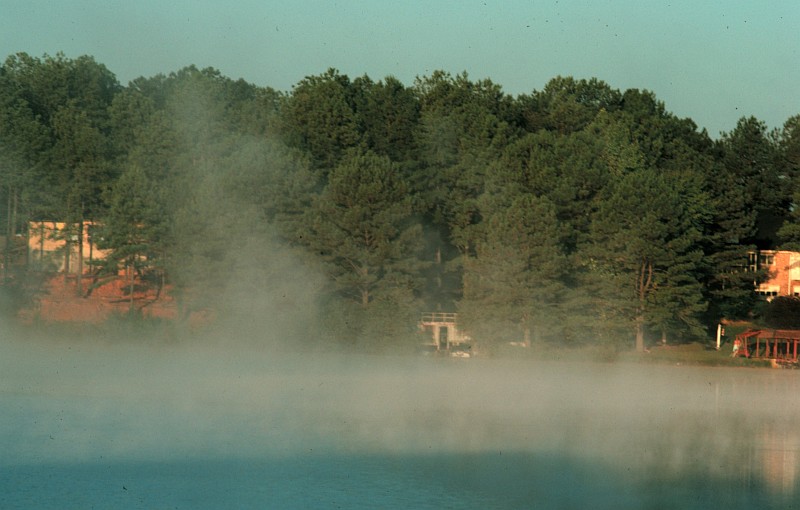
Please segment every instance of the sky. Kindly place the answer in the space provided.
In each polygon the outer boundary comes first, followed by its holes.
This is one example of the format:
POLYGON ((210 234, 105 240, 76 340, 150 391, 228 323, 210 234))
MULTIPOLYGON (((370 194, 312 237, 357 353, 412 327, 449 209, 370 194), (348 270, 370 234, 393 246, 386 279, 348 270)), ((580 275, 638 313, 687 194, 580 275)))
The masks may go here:
POLYGON ((69 59, 89 54, 113 72, 124 86, 136 77, 170 73, 188 65, 217 68, 225 76, 288 92, 302 79, 335 68, 352 78, 367 75, 376 81, 391 75, 408 85, 438 69, 454 74, 466 71, 472 80, 489 78, 511 96, 541 90, 552 77, 597 78, 622 91, 631 88, 651 90, 677 116, 691 118, 713 137, 734 129, 739 118, 753 115, 775 129, 800 111, 800 0, 409 0, 391 1, 377 0, 240 0, 233 2, 218 0, 0 0, 0 59, 21 51, 37 57, 62 51, 69 59))

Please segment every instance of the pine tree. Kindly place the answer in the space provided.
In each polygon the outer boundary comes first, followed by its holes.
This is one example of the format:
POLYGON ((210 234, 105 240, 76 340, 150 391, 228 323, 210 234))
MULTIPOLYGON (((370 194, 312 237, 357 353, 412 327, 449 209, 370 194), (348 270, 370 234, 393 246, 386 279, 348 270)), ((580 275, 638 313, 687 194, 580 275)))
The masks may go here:
POLYGON ((633 169, 618 179, 597 212, 592 223, 590 242, 583 253, 585 274, 600 319, 634 329, 636 350, 643 351, 645 330, 649 323, 663 329, 672 321, 681 321, 691 329, 699 328, 699 315, 704 309, 701 287, 694 276, 701 253, 698 243, 699 233, 691 227, 691 220, 673 186, 662 176, 649 169, 633 169))
POLYGON ((336 294, 363 311, 389 304, 394 307, 396 320, 410 321, 410 313, 417 297, 419 271, 422 265, 418 258, 421 228, 414 220, 412 206, 405 182, 400 177, 397 167, 386 158, 370 152, 357 151, 348 154, 330 174, 328 184, 318 199, 309 220, 310 246, 323 260, 336 294))
POLYGON ((152 270, 160 267, 159 252, 156 248, 160 242, 162 214, 155 193, 155 189, 140 166, 130 164, 115 183, 110 193, 109 210, 98 230, 97 245, 100 249, 108 250, 108 255, 98 262, 100 269, 97 283, 101 284, 110 279, 117 278, 124 271, 129 302, 129 311, 132 315, 135 311, 135 295, 137 284, 149 283, 153 285, 161 285, 161 278, 153 277, 152 270))
POLYGON ((529 345, 532 339, 539 340, 554 327, 565 288, 562 279, 567 269, 562 247, 562 234, 554 206, 548 199, 527 194, 521 194, 511 197, 502 197, 503 201, 508 200, 507 205, 497 207, 487 204, 484 210, 489 213, 481 224, 482 234, 476 248, 476 254, 465 269, 472 291, 458 304, 472 333, 496 339, 511 328, 521 331, 521 340, 529 345))

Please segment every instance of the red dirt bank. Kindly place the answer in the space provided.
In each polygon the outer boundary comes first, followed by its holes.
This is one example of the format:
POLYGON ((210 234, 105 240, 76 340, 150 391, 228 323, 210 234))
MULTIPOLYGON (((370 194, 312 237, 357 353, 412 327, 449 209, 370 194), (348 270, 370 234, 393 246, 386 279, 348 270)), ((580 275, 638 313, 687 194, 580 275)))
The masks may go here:
MULTIPOLYGON (((124 293, 125 282, 121 279, 112 281, 93 290, 89 296, 85 296, 85 289, 83 296, 78 295, 74 278, 64 281, 64 275, 58 275, 46 282, 32 309, 23 310, 19 315, 23 322, 30 323, 36 319, 48 322, 77 322, 99 324, 113 316, 128 314, 130 307, 130 298, 124 293)), ((155 318, 174 319, 178 316, 176 303, 166 290, 157 295, 154 291, 134 293, 134 306, 144 317, 155 318)))

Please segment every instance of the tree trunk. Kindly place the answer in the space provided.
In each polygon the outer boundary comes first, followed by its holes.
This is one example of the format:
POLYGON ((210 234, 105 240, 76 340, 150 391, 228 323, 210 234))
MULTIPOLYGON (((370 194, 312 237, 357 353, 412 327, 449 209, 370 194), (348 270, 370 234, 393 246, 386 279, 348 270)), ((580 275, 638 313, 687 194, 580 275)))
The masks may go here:
POLYGON ((11 260, 8 262, 11 263, 13 259, 13 251, 16 251, 16 247, 14 245, 16 238, 16 234, 18 206, 18 194, 16 189, 14 189, 13 194, 13 207, 11 215, 10 231, 10 235, 12 244, 12 255, 11 260))
POLYGON ((160 298, 160 295, 166 284, 166 272, 163 267, 166 260, 166 253, 162 250, 161 258, 162 262, 162 267, 158 268, 159 276, 159 283, 155 298, 156 300, 160 298))
POLYGON ((78 226, 78 232, 77 241, 78 245, 76 283, 76 292, 78 296, 82 296, 82 285, 83 263, 83 250, 84 228, 84 221, 81 219, 78 226))
POLYGON ((129 277, 129 314, 133 315, 135 307, 134 296, 135 285, 134 276, 134 265, 130 264, 127 269, 129 277))
POLYGON ((16 188, 13 191, 13 206, 11 216, 11 230, 12 236, 16 236, 16 232, 18 209, 18 194, 16 188))
POLYGON ((644 318, 642 315, 638 315, 635 320, 636 324, 636 330, 635 347, 637 352, 644 352, 644 318))
POLYGON ((69 232, 69 228, 66 223, 63 234, 65 239, 64 274, 64 283, 66 284, 68 281, 68 277, 70 270, 70 264, 71 242, 71 236, 69 232))
POLYGON ((12 203, 12 189, 10 185, 8 186, 7 209, 7 222, 5 240, 3 264, 3 272, 2 276, 4 282, 8 277, 9 268, 11 256, 11 227, 12 221, 11 217, 12 203))
POLYGON ((637 285, 638 297, 638 308, 635 320, 636 326, 636 335, 635 346, 637 352, 644 352, 644 326, 645 320, 644 313, 646 305, 647 296, 652 284, 653 278, 653 270, 652 263, 644 257, 640 265, 637 285))
POLYGON ((39 271, 44 271, 44 238, 46 229, 45 228, 45 224, 43 220, 40 224, 39 249, 39 271))
POLYGON ((32 268, 32 251, 30 247, 31 232, 30 231, 30 223, 31 222, 27 221, 24 227, 25 247, 25 268, 32 268))
POLYGON ((462 283, 462 299, 467 300, 471 295, 472 290, 469 279, 471 275, 469 270, 470 260, 465 247, 461 247, 462 259, 461 271, 462 271, 461 277, 462 283))
POLYGON ((88 257, 90 269, 92 275, 90 291, 87 293, 87 297, 93 287, 97 282, 97 276, 95 271, 93 271, 93 248, 94 246, 93 241, 93 237, 89 231, 89 229, 87 226, 87 238, 89 246, 89 257, 88 257))
MULTIPOLYGON (((369 305, 370 293, 369 289, 366 283, 365 283, 361 290, 361 301, 362 307, 366 308, 369 305)), ((367 281, 369 274, 369 269, 365 267, 361 267, 359 271, 363 277, 364 282, 368 282, 367 281)))

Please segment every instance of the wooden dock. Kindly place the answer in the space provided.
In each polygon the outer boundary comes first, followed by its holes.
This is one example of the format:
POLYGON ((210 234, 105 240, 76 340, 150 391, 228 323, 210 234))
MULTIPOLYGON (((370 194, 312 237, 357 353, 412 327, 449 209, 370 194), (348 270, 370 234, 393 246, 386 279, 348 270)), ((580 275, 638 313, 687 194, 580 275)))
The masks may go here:
POLYGON ((419 326, 421 330, 430 332, 432 341, 431 345, 435 346, 437 351, 444 350, 450 350, 454 347, 460 346, 469 342, 471 338, 458 328, 458 314, 450 312, 427 312, 422 314, 419 326))
POLYGON ((786 363, 798 363, 798 344, 800 344, 800 330, 784 330, 764 329, 756 330, 750 329, 736 336, 734 343, 734 349, 733 356, 742 356, 757 359, 768 359, 786 363))

